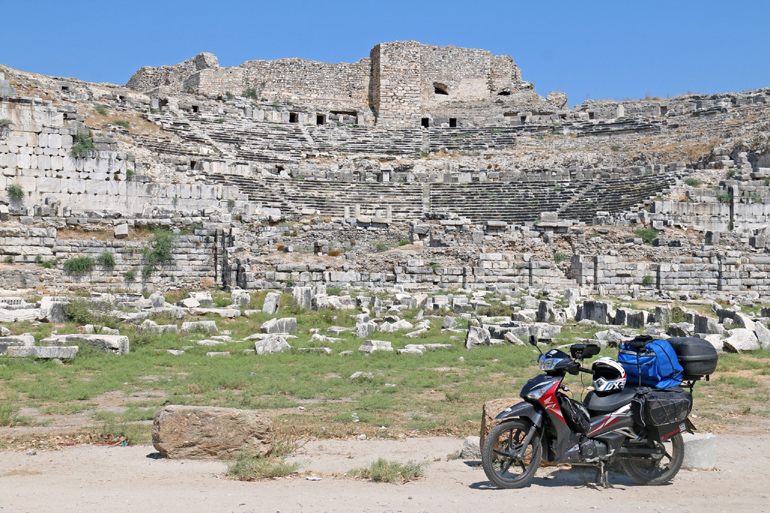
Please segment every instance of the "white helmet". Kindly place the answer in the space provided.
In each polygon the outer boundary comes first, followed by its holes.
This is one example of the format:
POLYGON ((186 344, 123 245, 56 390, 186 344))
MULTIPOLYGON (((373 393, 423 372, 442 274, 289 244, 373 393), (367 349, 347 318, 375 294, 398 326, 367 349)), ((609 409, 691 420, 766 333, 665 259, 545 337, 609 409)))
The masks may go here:
POLYGON ((598 359, 592 364, 593 378, 593 384, 595 391, 602 393, 609 393, 623 390, 626 382, 626 373, 623 367, 616 361, 608 357, 603 357, 598 359))

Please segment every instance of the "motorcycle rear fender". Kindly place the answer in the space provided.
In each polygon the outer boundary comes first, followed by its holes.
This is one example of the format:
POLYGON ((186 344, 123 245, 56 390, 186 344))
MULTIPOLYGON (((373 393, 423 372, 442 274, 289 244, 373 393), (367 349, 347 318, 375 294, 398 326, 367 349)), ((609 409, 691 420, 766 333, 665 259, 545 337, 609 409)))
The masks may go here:
POLYGON ((526 402, 520 402, 504 410, 496 416, 496 420, 504 420, 514 418, 521 418, 521 417, 529 419, 534 425, 538 425, 542 417, 541 413, 535 410, 534 406, 530 403, 526 402))

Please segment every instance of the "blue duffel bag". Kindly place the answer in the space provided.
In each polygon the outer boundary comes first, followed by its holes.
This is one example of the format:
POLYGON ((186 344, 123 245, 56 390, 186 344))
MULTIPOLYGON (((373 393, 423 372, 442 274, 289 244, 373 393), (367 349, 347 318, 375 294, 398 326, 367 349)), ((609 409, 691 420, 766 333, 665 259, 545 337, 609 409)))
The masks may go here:
POLYGON ((673 348, 666 340, 654 340, 648 336, 639 336, 634 339, 621 345, 619 349, 618 361, 624 368, 627 373, 627 386, 645 386, 664 389, 681 385, 683 369, 673 348))

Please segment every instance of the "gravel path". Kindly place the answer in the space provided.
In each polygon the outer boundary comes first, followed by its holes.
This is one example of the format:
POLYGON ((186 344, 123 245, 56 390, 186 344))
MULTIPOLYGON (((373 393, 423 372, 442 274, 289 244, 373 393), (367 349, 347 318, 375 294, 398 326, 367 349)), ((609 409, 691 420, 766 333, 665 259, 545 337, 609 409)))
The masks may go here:
POLYGON ((659 487, 638 487, 618 472, 609 476, 615 487, 606 491, 592 486, 593 468, 543 468, 530 486, 521 490, 492 490, 480 466, 447 457, 459 451, 463 441, 450 438, 415 438, 396 441, 317 441, 308 443, 294 459, 302 463, 300 476, 260 482, 239 482, 223 478, 226 465, 217 461, 180 461, 159 459, 151 446, 113 447, 86 445, 32 455, 24 452, 0 452, 0 510, 4 513, 43 512, 73 513, 168 512, 200 513, 223 512, 451 512, 555 509, 568 512, 621 510, 695 512, 770 511, 770 491, 766 477, 770 469, 770 434, 758 433, 750 435, 718 435, 717 471, 681 471, 671 485, 659 487), (418 481, 400 485, 364 482, 342 476, 348 470, 366 465, 379 457, 401 461, 427 461, 426 477, 418 481), (322 478, 316 482, 308 479, 310 475, 322 478))

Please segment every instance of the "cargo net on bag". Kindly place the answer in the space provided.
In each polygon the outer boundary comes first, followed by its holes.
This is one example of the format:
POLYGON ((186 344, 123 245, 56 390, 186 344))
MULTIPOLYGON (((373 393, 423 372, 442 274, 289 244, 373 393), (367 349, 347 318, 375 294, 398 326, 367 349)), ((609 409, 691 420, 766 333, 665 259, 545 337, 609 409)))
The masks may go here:
POLYGON ((662 426, 677 423, 683 421, 689 414, 692 408, 692 397, 690 393, 683 391, 677 392, 651 391, 646 395, 643 409, 645 423, 650 426, 662 426))

